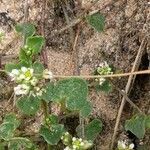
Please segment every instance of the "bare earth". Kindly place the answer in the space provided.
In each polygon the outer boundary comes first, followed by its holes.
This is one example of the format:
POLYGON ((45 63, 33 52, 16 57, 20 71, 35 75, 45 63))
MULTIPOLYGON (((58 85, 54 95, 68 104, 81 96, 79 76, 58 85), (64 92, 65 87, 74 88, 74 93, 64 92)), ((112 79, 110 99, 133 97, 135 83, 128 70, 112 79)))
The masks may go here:
MULTIPOLYGON (((150 12, 148 0, 119 0, 115 3, 111 0, 104 0, 98 2, 90 11, 96 10, 100 9, 102 14, 104 14, 106 23, 104 31, 100 33, 96 32, 88 25, 84 22, 79 24, 80 32, 76 47, 78 51, 79 69, 81 75, 90 75, 96 66, 106 60, 109 64, 113 64, 116 68, 122 72, 129 72, 131 69, 141 42, 146 33, 149 38, 150 36, 150 12)), ((58 30, 67 25, 66 21, 63 15, 57 14, 54 10, 54 4, 48 4, 45 17, 46 25, 45 31, 46 37, 46 45, 48 61, 48 68, 56 75, 72 75, 75 69, 73 60, 75 56, 73 56, 71 39, 73 35, 67 29, 64 33, 51 37, 52 32, 58 30)), ((24 0, 0 0, 0 32, 4 32, 4 37, 0 45, 0 57, 2 54, 2 65, 10 61, 14 61, 13 57, 18 53, 18 49, 22 42, 17 36, 13 28, 13 25, 18 22, 23 22, 24 14, 24 0)), ((97 93, 93 90, 90 90, 89 97, 92 102, 94 109, 92 113, 92 117, 97 117, 102 119, 104 123, 104 130, 103 132, 96 141, 96 145, 94 149, 101 150, 108 150, 114 127, 116 117, 121 100, 119 93, 114 90, 112 93, 106 94, 102 92, 97 93)), ((136 80, 131 93, 131 98, 143 111, 149 110, 150 86, 149 81, 150 83, 149 77, 145 76, 139 76, 136 80)), ((42 0, 29 0, 29 21, 34 23, 37 28, 37 32, 41 34, 40 28, 41 22, 42 0)), ((130 138, 124 135, 126 134, 123 129, 124 121, 132 115, 132 108, 128 105, 127 105, 122 116, 121 123, 116 141, 123 137, 130 138)), ((8 110, 12 107, 5 108, 7 104, 7 100, 10 98, 10 94, 6 94, 3 90, 0 93, 0 112, 3 116, 6 110, 8 110)), ((148 43, 139 69, 148 69, 149 65, 150 51, 148 43)), ((125 78, 115 79, 116 84, 122 89, 125 87, 127 80, 126 76, 125 78)), ((8 89, 10 82, 6 84, 6 80, 2 77, 0 80, 0 88, 8 89)), ((72 20, 80 14, 81 9, 73 14, 68 11, 69 19, 72 20)), ((82 9, 86 8, 93 0, 82 0, 82 9)), ((34 123, 37 129, 40 119, 35 118, 34 123)), ((150 138, 146 137, 147 138, 143 140, 147 145, 150 138)), ((27 127, 32 128, 32 124, 27 127)), ((76 36, 76 30, 74 30, 76 36)))

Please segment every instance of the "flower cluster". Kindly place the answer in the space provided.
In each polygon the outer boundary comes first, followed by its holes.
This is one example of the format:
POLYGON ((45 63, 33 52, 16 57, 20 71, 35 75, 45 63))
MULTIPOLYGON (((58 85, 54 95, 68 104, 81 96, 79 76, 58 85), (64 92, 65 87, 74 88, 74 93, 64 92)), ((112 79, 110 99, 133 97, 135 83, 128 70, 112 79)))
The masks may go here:
POLYGON ((90 141, 84 140, 80 138, 75 138, 74 136, 71 140, 71 144, 69 139, 69 144, 68 142, 68 138, 64 138, 69 135, 69 133, 65 133, 67 134, 62 138, 63 141, 66 140, 68 144, 66 144, 70 146, 68 146, 63 150, 85 150, 91 148, 93 145, 94 144, 90 141))
MULTIPOLYGON (((26 95, 30 93, 31 94, 34 96, 41 96, 44 90, 43 88, 38 85, 39 81, 39 79, 36 75, 35 73, 34 75, 34 70, 33 68, 21 67, 21 69, 13 69, 9 74, 13 82, 14 81, 18 84, 15 88, 14 86, 14 91, 15 95, 26 95)), ((52 73, 50 71, 46 70, 44 70, 43 73, 42 78, 47 79, 52 79, 52 73)))
POLYGON ((65 132, 63 136, 62 135, 61 139, 64 145, 70 145, 72 141, 72 136, 67 132, 65 132))
POLYGON ((133 150, 134 148, 134 144, 133 143, 129 144, 128 144, 126 140, 122 141, 118 141, 118 145, 117 146, 118 150, 133 150))
MULTIPOLYGON (((96 72, 100 75, 106 75, 113 74, 112 69, 107 63, 108 62, 106 62, 99 64, 99 65, 96 70, 96 72)), ((101 85, 107 80, 104 78, 99 78, 98 81, 99 81, 99 85, 101 85)))

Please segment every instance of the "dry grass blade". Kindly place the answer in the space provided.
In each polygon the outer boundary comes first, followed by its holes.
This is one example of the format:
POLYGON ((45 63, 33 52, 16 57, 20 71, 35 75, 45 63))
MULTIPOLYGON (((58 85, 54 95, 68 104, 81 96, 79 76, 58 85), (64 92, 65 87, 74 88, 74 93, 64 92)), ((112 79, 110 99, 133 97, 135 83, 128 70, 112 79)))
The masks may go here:
MULTIPOLYGON (((123 96, 120 107, 118 113, 115 126, 114 131, 111 142, 110 149, 113 150, 114 145, 117 133, 118 128, 120 121, 124 106, 126 102, 126 100, 125 96, 123 96)), ((146 37, 143 38, 145 39, 143 39, 139 49, 135 60, 132 68, 131 73, 132 73, 138 69, 139 68, 139 64, 140 64, 143 52, 145 47, 145 43, 146 37)), ((127 95, 130 90, 131 86, 133 82, 132 82, 134 78, 134 76, 135 75, 131 74, 128 79, 128 80, 125 90, 125 92, 127 95)))

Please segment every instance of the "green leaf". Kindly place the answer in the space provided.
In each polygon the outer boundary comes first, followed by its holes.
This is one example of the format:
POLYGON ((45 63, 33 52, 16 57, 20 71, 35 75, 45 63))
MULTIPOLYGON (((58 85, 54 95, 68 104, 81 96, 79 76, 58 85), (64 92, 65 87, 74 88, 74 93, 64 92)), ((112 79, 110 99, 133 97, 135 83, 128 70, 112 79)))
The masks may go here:
POLYGON ((23 148, 32 148, 33 144, 32 143, 29 139, 21 137, 16 137, 12 138, 9 140, 8 147, 10 150, 19 150, 23 148))
POLYGON ((14 124, 15 129, 16 128, 19 127, 20 123, 17 119, 15 114, 13 113, 8 113, 10 114, 6 114, 4 118, 3 122, 6 122, 14 124))
POLYGON ((30 68, 31 67, 31 63, 33 62, 26 61, 22 61, 18 63, 18 67, 20 70, 21 67, 25 67, 30 68))
POLYGON ((112 91, 112 86, 107 79, 100 87, 100 90, 105 92, 109 92, 112 91))
POLYGON ((56 124, 58 125, 51 125, 51 128, 49 128, 46 126, 42 125, 40 129, 40 134, 48 144, 53 145, 57 145, 57 144, 60 140, 64 132, 64 126, 60 124, 56 124))
POLYGON ((15 30, 19 33, 21 33, 25 38, 26 40, 26 38, 31 36, 34 35, 36 30, 35 29, 34 25, 30 23, 19 23, 21 24, 17 24, 15 27, 15 30))
POLYGON ((80 111, 80 116, 85 117, 87 117, 92 111, 92 106, 90 102, 88 100, 84 105, 82 109, 80 111))
POLYGON ((148 146, 144 145, 138 145, 136 149, 139 150, 149 150, 148 146))
POLYGON ((45 85, 47 86, 43 87, 45 89, 43 93, 42 94, 41 99, 45 100, 46 102, 50 102, 52 100, 54 87, 54 83, 51 82, 47 84, 45 85))
POLYGON ((4 145, 0 145, 0 150, 5 150, 5 146, 4 145))
POLYGON ((44 68, 43 64, 37 61, 36 62, 35 61, 33 65, 34 73, 37 75, 35 76, 40 76, 40 78, 43 74, 44 68))
POLYGON ((35 98, 32 94, 31 96, 25 96, 18 99, 16 104, 17 108, 21 110, 24 114, 29 115, 34 115, 38 110, 40 105, 40 101, 36 96, 35 98))
POLYGON ((49 115, 46 119, 46 124, 49 125, 54 124, 58 124, 59 122, 59 120, 58 116, 57 116, 53 114, 49 115))
POLYGON ((128 131, 132 132, 136 137, 140 139, 143 138, 144 138, 145 132, 145 122, 146 118, 145 115, 137 115, 133 116, 129 121, 128 119, 125 123, 125 130, 128 131))
POLYGON ((55 87, 54 88, 54 95, 52 101, 61 103, 62 102, 66 102, 66 106, 68 110, 78 110, 82 109, 82 108, 84 105, 87 99, 87 95, 88 91, 87 84, 85 80, 77 78, 68 78, 70 79, 66 79, 58 81, 55 87))
POLYGON ((96 91, 102 91, 107 93, 112 91, 112 86, 108 80, 107 80, 101 85, 99 85, 99 82, 95 82, 95 86, 94 84, 96 91))
MULTIPOLYGON (((89 124, 85 125, 84 130, 85 134, 84 132, 85 139, 90 141, 94 141, 95 139, 102 130, 102 124, 101 120, 97 119, 93 119, 95 120, 92 120, 89 124)), ((81 132, 82 130, 81 126, 78 126, 76 130, 79 137, 81 137, 81 132)))
POLYGON ((99 32, 103 31, 104 26, 105 22, 104 16, 99 12, 96 13, 91 15, 86 16, 86 19, 89 24, 96 30, 99 32))
POLYGON ((22 48, 21 47, 19 54, 19 60, 27 62, 32 62, 32 57, 30 57, 30 56, 26 54, 25 50, 22 48))
POLYGON ((44 43, 44 38, 41 36, 35 36, 33 37, 28 37, 27 39, 27 43, 26 43, 29 48, 32 49, 33 54, 38 54, 41 50, 44 43))
POLYGON ((1 124, 0 127, 0 139, 8 140, 13 137, 14 131, 16 129, 14 124, 13 123, 5 122, 1 124))
POLYGON ((5 65, 5 70, 8 72, 10 72, 14 69, 19 69, 18 65, 16 64, 10 63, 5 65))
POLYGON ((146 116, 145 125, 146 128, 149 129, 150 129, 150 115, 148 116, 146 116))

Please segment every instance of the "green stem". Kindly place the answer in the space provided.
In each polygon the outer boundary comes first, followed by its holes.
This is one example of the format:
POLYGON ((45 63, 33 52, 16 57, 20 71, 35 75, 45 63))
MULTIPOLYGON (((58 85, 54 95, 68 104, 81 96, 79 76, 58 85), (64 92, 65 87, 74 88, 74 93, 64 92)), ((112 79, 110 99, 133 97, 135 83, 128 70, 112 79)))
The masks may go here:
POLYGON ((47 144, 49 145, 47 145, 47 150, 53 150, 53 149, 52 145, 47 144))
POLYGON ((48 117, 49 112, 48 111, 48 105, 43 99, 42 102, 42 106, 44 114, 44 116, 45 122, 48 117))
MULTIPOLYGON (((48 118, 49 113, 48 109, 49 111, 48 107, 48 103, 43 100, 42 101, 42 106, 44 114, 44 119, 46 123, 46 119, 48 118)), ((52 146, 51 145, 47 143, 47 150, 52 150, 52 146)))

